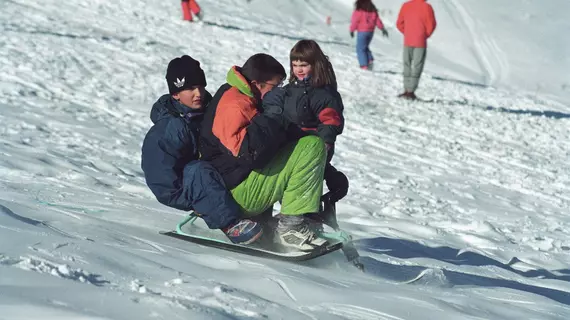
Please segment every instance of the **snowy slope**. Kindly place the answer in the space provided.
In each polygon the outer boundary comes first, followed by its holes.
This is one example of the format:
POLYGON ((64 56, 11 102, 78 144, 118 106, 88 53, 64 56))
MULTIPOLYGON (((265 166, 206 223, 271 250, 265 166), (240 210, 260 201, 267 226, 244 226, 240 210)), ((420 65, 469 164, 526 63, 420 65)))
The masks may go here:
MULTIPOLYGON (((509 67, 485 58, 468 46, 458 47, 466 56, 445 53, 458 44, 455 37, 447 38, 440 18, 441 36, 434 37, 429 69, 421 84, 421 95, 437 99, 434 103, 410 103, 395 99, 401 87, 398 37, 394 30, 390 39, 376 39, 378 54, 375 72, 357 71, 353 44, 339 18, 350 13, 347 1, 274 0, 270 2, 235 0, 201 1, 207 21, 191 25, 180 20, 179 1, 46 1, 9 0, 0 2, 0 311, 0 319, 300 319, 566 319, 570 316, 570 217, 569 123, 570 108, 556 101, 565 101, 563 94, 524 91, 523 65, 510 62, 509 67), (229 67, 260 51, 271 53, 287 66, 289 49, 302 37, 316 38, 333 61, 346 108, 346 131, 339 139, 334 164, 351 178, 350 194, 338 207, 341 226, 354 235, 368 273, 358 273, 339 252, 310 262, 293 264, 223 252, 159 236, 157 230, 172 228, 184 213, 159 205, 146 186, 140 167, 140 145, 150 125, 149 110, 156 97, 165 92, 164 69, 171 58, 187 53, 202 61, 211 93, 220 86, 229 67), (424 277, 411 285, 400 283, 424 272, 424 277), (509 78, 523 90, 500 86, 509 78), (333 16, 333 26, 323 25, 325 15, 333 16)), ((555 15, 550 6, 527 1, 520 8, 554 36, 567 21, 542 18, 555 15)), ((498 14, 492 10, 510 10, 506 5, 491 5, 489 1, 461 1, 464 10, 448 11, 449 19, 466 22, 459 12, 498 14)), ((493 31, 510 25, 508 19, 494 19, 477 33, 481 38, 499 36, 493 31)), ((563 83, 566 79, 545 61, 549 79, 563 83)), ((536 52, 507 47, 519 53, 521 61, 531 61, 536 52)), ((539 46, 554 61, 561 51, 539 46)), ((512 36, 512 43, 525 40, 512 36)))
MULTIPOLYGON (((438 26, 428 45, 430 46, 426 68, 433 76, 470 82, 477 84, 519 90, 518 95, 549 96, 568 105, 570 101, 570 45, 566 39, 570 29, 570 22, 567 18, 570 7, 570 2, 565 0, 534 1, 460 0, 430 0, 438 22, 438 26)), ((376 37, 372 47, 379 53, 386 55, 388 59, 399 58, 401 54, 402 37, 395 25, 402 0, 377 0, 375 3, 391 35, 390 40, 379 40, 380 36, 376 37)), ((345 34, 350 18, 350 11, 353 7, 354 0, 335 0, 346 10, 332 9, 333 20, 345 34)))

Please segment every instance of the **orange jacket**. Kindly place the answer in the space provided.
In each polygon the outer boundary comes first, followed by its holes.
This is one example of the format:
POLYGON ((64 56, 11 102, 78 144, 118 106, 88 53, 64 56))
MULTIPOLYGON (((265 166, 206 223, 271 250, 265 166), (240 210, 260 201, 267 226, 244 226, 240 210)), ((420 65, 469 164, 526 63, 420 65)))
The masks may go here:
POLYGON ((404 35, 404 46, 426 48, 427 46, 427 40, 433 33, 436 27, 436 20, 432 6, 425 1, 427 0, 412 0, 403 4, 399 13, 397 23, 397 27, 404 35))
POLYGON ((220 87, 206 109, 200 133, 200 147, 201 159, 210 162, 222 176, 228 189, 232 189, 240 183, 255 169, 264 167, 272 158, 286 141, 286 130, 277 122, 259 111, 261 102, 254 96, 251 86, 241 73, 239 67, 233 66, 227 74, 227 83, 220 87))
POLYGON ((233 86, 226 91, 220 98, 217 108, 213 123, 212 132, 228 150, 234 157, 238 157, 243 142, 247 133, 247 129, 254 116, 258 115, 257 102, 252 93, 249 85, 245 79, 234 66, 228 74, 228 83, 233 86))

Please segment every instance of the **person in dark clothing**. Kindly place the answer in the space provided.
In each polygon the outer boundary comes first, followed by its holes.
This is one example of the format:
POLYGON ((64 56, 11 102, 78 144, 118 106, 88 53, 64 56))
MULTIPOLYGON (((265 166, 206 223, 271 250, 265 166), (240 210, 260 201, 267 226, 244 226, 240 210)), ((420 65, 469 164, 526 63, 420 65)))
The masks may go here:
POLYGON ((298 250, 311 250, 325 244, 326 240, 319 237, 306 223, 305 216, 318 212, 323 188, 323 178, 326 161, 326 151, 324 142, 316 136, 306 136, 293 141, 287 133, 291 123, 283 116, 282 107, 261 110, 261 104, 267 92, 281 85, 286 76, 285 69, 274 57, 260 53, 249 58, 242 67, 234 66, 228 72, 225 84, 220 87, 207 109, 202 125, 200 145, 202 159, 211 163, 221 174, 228 188, 246 216, 257 218, 266 212, 272 213, 271 208, 277 202, 281 202, 281 209, 276 229, 271 231, 275 241, 286 247, 298 250))
POLYGON ((169 62, 166 75, 169 92, 159 98, 152 108, 150 117, 153 125, 145 136, 142 148, 142 158, 141 165, 147 185, 160 203, 173 208, 186 211, 193 210, 200 215, 211 229, 222 229, 233 243, 252 243, 262 235, 262 229, 259 224, 248 219, 242 219, 242 211, 226 187, 221 176, 212 165, 204 161, 199 161, 199 132, 205 108, 213 97, 205 90, 206 79, 199 62, 189 56, 185 55, 169 62))
POLYGON ((325 143, 327 151, 327 164, 325 170, 324 178, 331 195, 330 200, 336 202, 345 197, 348 192, 349 183, 347 177, 331 165, 330 162, 333 156, 336 137, 342 133, 344 125, 343 108, 342 98, 338 92, 336 78, 332 65, 317 43, 312 40, 301 40, 290 50, 290 73, 289 84, 281 88, 277 88, 268 93, 263 102, 263 110, 283 109, 284 116, 290 121, 300 127, 304 132, 318 135, 325 143))

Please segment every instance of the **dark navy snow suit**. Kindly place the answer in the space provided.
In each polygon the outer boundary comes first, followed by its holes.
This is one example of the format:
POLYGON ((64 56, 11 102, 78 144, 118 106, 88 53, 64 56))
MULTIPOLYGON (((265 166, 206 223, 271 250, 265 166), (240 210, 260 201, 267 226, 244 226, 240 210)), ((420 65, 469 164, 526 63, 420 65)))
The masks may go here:
MULTIPOLYGON (((201 215, 210 229, 222 228, 237 221, 241 215, 241 211, 224 184, 222 177, 210 163, 198 160, 199 156, 198 146, 199 132, 204 112, 193 110, 183 105, 168 94, 159 98, 152 108, 150 118, 154 124, 150 129, 145 137, 142 148, 142 166, 147 184, 159 202, 170 207, 186 211, 193 210, 201 215)), ((212 99, 211 95, 206 92, 205 106, 212 99)))
POLYGON ((329 188, 337 190, 334 201, 336 201, 345 196, 348 189, 348 181, 345 176, 330 164, 334 151, 334 145, 337 136, 341 134, 344 128, 344 118, 343 114, 344 108, 342 99, 336 88, 332 86, 314 87, 310 85, 310 79, 297 80, 281 88, 276 88, 265 95, 263 102, 263 109, 270 108, 273 106, 278 106, 282 108, 284 117, 296 125, 306 133, 313 133, 322 138, 327 145, 328 154, 324 177, 329 188))
POLYGON ((268 105, 278 105, 283 107, 283 114, 288 120, 302 128, 305 131, 314 131, 328 144, 332 146, 336 140, 336 136, 341 134, 344 128, 343 105, 341 96, 336 89, 331 86, 317 87, 311 86, 308 80, 298 80, 281 88, 276 88, 265 95, 263 102, 264 108, 268 105))

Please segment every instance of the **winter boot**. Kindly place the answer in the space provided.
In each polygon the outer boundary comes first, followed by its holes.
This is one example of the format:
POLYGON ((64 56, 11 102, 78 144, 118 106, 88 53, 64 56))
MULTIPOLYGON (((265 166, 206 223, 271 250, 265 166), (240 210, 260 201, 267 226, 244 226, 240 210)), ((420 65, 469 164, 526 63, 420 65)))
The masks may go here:
POLYGON ((248 219, 242 219, 237 222, 230 225, 226 227, 221 229, 231 241, 232 243, 239 244, 250 244, 256 241, 260 238, 263 233, 262 225, 258 223, 248 219))
POLYGON ((409 100, 413 100, 417 99, 417 98, 414 93, 415 92, 409 92, 407 91, 397 96, 400 98, 401 98, 409 100))
POLYGON ((277 227, 279 219, 277 217, 273 217, 273 207, 271 207, 262 213, 256 216, 250 217, 251 220, 261 225, 263 230, 263 234, 260 238, 258 242, 262 247, 271 247, 275 241, 274 242, 275 231, 277 227))
POLYGON ((328 240, 320 238, 311 228, 310 225, 303 216, 293 216, 281 215, 276 231, 276 242, 287 248, 302 251, 311 251, 326 244, 328 240))
POLYGON ((308 224, 309 228, 318 235, 324 232, 324 226, 326 221, 326 217, 325 217, 323 212, 317 212, 319 213, 314 213, 306 215, 305 220, 308 224))

